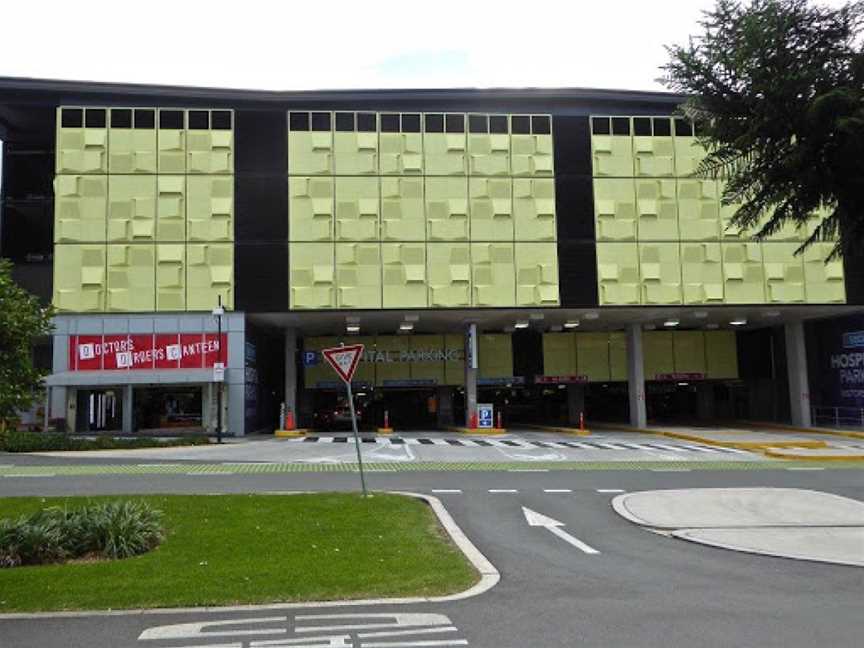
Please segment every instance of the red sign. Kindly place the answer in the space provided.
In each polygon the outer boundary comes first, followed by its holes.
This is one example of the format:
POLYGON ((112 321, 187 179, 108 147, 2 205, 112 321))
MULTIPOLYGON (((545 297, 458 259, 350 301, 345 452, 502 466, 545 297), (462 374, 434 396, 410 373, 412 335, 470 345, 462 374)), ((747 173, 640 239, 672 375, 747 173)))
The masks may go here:
POLYGON ((69 370, 73 371, 179 369, 194 369, 211 368, 218 362, 227 363, 227 334, 222 334, 221 339, 214 333, 173 334, 83 335, 69 337, 69 370))
POLYGON ((682 382, 703 380, 707 376, 703 373, 664 373, 655 375, 655 380, 660 381, 678 381, 682 382))
POLYGON ((327 361, 342 379, 344 382, 350 382, 354 374, 364 349, 364 345, 360 344, 336 347, 321 350, 322 354, 327 361))
POLYGON ((588 376, 584 375, 574 375, 552 376, 539 375, 535 377, 535 384, 569 384, 588 383, 588 376))

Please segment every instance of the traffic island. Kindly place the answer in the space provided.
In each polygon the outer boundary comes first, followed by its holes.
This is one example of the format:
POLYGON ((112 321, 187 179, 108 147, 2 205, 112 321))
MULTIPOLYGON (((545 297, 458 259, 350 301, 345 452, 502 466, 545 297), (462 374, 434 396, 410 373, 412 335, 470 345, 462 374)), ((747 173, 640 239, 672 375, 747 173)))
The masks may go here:
MULTIPOLYGON (((182 607, 377 598, 439 596, 463 591, 478 582, 479 573, 446 535, 430 506, 422 500, 402 495, 378 494, 365 499, 356 494, 173 496, 134 497, 162 512, 166 538, 156 550, 130 559, 0 569, 0 612, 182 607)), ((28 498, 0 499, 0 518, 15 518, 51 507, 71 507, 118 498, 28 498)))

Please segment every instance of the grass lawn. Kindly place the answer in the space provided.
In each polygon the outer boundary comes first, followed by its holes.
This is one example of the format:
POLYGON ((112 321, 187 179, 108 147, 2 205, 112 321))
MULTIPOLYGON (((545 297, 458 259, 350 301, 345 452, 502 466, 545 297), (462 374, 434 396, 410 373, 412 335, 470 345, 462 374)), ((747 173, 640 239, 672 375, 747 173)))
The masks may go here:
MULTIPOLYGON (((476 582, 479 576, 438 525, 436 516, 424 502, 408 497, 378 494, 366 500, 355 494, 306 494, 298 495, 130 496, 124 499, 145 500, 163 512, 167 538, 158 548, 148 554, 124 560, 0 569, 0 611, 22 611, 218 605, 445 594, 463 590, 476 582)), ((0 498, 0 517, 15 516, 57 504, 71 506, 118 497, 66 498, 0 498)))

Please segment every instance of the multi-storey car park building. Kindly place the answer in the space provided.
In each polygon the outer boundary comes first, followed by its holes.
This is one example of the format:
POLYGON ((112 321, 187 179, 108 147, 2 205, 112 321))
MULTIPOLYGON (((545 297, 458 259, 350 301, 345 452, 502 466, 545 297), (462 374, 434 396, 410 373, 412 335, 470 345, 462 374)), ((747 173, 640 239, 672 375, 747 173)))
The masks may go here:
MULTIPOLYGON (((16 280, 58 309, 55 335, 37 355, 51 366, 47 417, 62 420, 69 430, 135 430, 173 426, 213 428, 217 388, 222 390, 228 433, 241 434, 275 427, 282 402, 304 426, 337 403, 336 376, 322 365, 318 349, 349 339, 363 342, 368 350, 354 380, 366 424, 380 424, 385 410, 396 427, 445 425, 470 421, 477 401, 495 403, 507 421, 611 420, 752 418, 810 424, 811 402, 834 405, 835 395, 808 380, 807 348, 827 318, 858 312, 864 298, 861 270, 848 261, 824 262, 833 244, 818 243, 799 256, 793 254, 807 232, 787 228, 762 243, 728 224, 733 209, 719 204, 724 181, 692 177, 702 153, 690 124, 672 115, 682 97, 661 93, 573 89, 266 92, 29 80, 0 78, 0 137, 3 141, 2 255, 13 259, 16 280), (466 362, 466 334, 476 328, 477 368, 466 362), (212 312, 220 299, 226 310, 220 339, 212 312), (214 363, 226 364, 224 384, 214 383, 214 363)), ((811 349, 811 377, 819 373, 817 354, 811 349)))

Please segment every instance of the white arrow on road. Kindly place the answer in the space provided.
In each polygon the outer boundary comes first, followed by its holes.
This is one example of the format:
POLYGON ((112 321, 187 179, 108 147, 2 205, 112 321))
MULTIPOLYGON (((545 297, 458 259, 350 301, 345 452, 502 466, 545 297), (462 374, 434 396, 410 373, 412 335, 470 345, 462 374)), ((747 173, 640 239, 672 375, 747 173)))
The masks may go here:
POLYGON ((569 534, 560 527, 566 526, 561 522, 532 510, 525 507, 522 507, 526 520, 531 527, 544 527, 562 540, 588 554, 599 554, 600 552, 578 539, 569 534))

